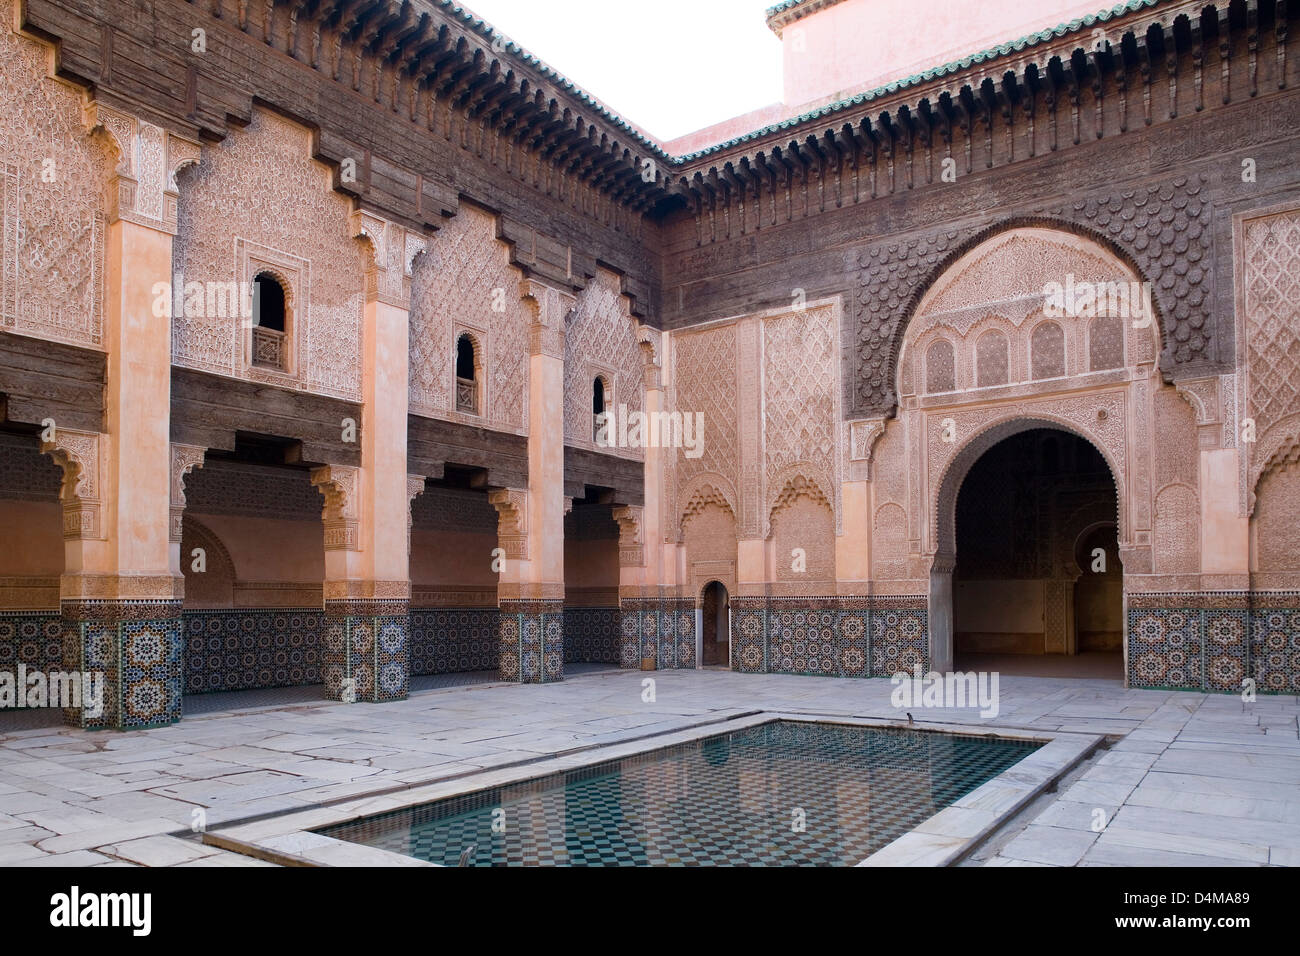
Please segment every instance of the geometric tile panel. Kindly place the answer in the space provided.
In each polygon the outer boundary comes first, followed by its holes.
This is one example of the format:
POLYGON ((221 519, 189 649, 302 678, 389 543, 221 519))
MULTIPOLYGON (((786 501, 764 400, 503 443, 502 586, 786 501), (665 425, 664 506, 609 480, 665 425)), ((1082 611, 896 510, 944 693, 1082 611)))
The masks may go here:
POLYGON ((1253 678, 1258 693, 1300 694, 1300 594, 1292 592, 1205 592, 1129 595, 1128 624, 1129 684, 1135 687, 1193 690, 1240 694, 1244 678, 1253 678))
POLYGON ((564 662, 569 663, 620 663, 620 613, 618 607, 565 607, 564 612, 564 662))
POLYGON ((928 669, 928 614, 925 597, 855 598, 815 597, 807 598, 737 598, 732 600, 732 667, 738 672, 847 677, 891 676, 899 671, 911 671, 917 662, 928 669))
POLYGON ((320 684, 320 649, 324 615, 320 609, 233 609, 184 611, 182 615, 185 634, 184 669, 186 694, 320 684))
POLYGON ((1241 692, 1243 678, 1248 674, 1249 620, 1249 611, 1244 609, 1208 609, 1203 611, 1203 644, 1205 657, 1204 678, 1206 691, 1241 692))
POLYGON ((181 719, 183 631, 179 602, 159 601, 104 600, 65 603, 62 670, 103 675, 103 700, 101 713, 92 716, 86 708, 64 710, 65 722, 88 729, 140 729, 167 725, 181 719))
POLYGON ((412 609, 410 613, 411 631, 411 674, 416 675, 429 675, 498 669, 499 660, 498 621, 499 613, 497 607, 487 608, 412 609))
POLYGON ((16 673, 19 664, 25 664, 29 672, 35 670, 47 671, 61 669, 64 625, 61 615, 56 611, 34 611, 24 612, 0 611, 0 672, 16 673))
POLYGON ((656 669, 694 669, 696 665, 695 607, 691 599, 637 599, 623 601, 621 611, 621 633, 618 663, 622 668, 639 669, 645 660, 653 660, 656 669))
POLYGON ((549 683, 563 680, 565 611, 561 602, 530 600, 504 600, 499 602, 499 672, 502 680, 524 683, 549 683))
POLYGON ((907 599, 882 599, 883 606, 873 606, 870 610, 870 634, 871 672, 873 676, 883 677, 892 676, 900 671, 909 672, 919 663, 924 671, 929 668, 928 647, 928 611, 926 597, 907 599))
POLYGON ((1173 689, 1200 689, 1202 685, 1202 612, 1198 609, 1176 609, 1130 608, 1128 633, 1129 683, 1134 687, 1173 689))
POLYGON ((1252 613, 1252 629, 1251 658, 1258 689, 1262 692, 1300 694, 1300 599, 1290 607, 1253 608, 1252 613))
POLYGON ((406 699, 410 685, 409 618, 403 602, 327 601, 321 655, 322 676, 328 698, 350 702, 384 702, 406 699), (383 613, 400 609, 401 613, 383 613), (359 613, 342 613, 348 609, 359 613))

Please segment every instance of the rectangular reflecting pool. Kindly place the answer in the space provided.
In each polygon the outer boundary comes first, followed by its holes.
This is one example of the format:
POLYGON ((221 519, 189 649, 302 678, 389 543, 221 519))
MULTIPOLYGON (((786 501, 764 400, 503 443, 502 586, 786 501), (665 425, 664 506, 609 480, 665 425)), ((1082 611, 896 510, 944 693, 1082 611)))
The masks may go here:
POLYGON ((1039 748, 1040 743, 917 731, 791 721, 776 721, 707 738, 321 829, 319 834, 450 866, 458 865, 463 853, 474 866, 566 865, 855 865, 1039 748))

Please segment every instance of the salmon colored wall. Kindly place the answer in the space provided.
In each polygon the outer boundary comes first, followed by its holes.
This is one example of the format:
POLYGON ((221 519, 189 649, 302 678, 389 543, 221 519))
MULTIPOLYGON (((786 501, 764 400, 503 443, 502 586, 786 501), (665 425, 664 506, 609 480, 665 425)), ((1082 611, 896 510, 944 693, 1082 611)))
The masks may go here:
POLYGON ((320 585, 325 575, 323 526, 320 522, 294 521, 227 515, 208 515, 195 513, 196 517, 218 537, 229 553, 239 582, 294 582, 320 585))
POLYGON ((615 602, 620 581, 618 538, 612 537, 607 539, 566 539, 564 550, 564 579, 566 595, 576 590, 591 589, 609 589, 615 602))
POLYGON ((58 576, 64 571, 64 543, 62 535, 62 506, 56 502, 9 499, 0 499, 0 528, 4 529, 0 539, 0 576, 58 576))
POLYGON ((412 586, 467 586, 492 588, 496 586, 498 576, 492 569, 492 551, 499 546, 496 534, 415 529, 411 533, 410 573, 412 586))

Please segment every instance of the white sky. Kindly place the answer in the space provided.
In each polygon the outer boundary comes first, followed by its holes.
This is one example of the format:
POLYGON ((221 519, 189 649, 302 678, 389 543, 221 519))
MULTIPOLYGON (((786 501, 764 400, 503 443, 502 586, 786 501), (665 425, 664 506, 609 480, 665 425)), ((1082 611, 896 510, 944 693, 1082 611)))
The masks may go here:
POLYGON ((766 26, 764 12, 775 0, 542 0, 467 0, 466 6, 506 36, 652 136, 665 141, 781 100, 781 42, 766 26))

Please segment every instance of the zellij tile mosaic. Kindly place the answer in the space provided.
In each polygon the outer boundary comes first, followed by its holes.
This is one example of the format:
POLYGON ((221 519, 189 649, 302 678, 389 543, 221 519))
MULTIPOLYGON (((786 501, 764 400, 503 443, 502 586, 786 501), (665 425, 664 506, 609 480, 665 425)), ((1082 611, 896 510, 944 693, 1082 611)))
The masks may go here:
POLYGON ((327 828, 321 834, 441 864, 457 866, 464 853, 474 866, 572 865, 854 865, 1031 753, 1038 744, 914 731, 778 721, 719 736, 327 828))

